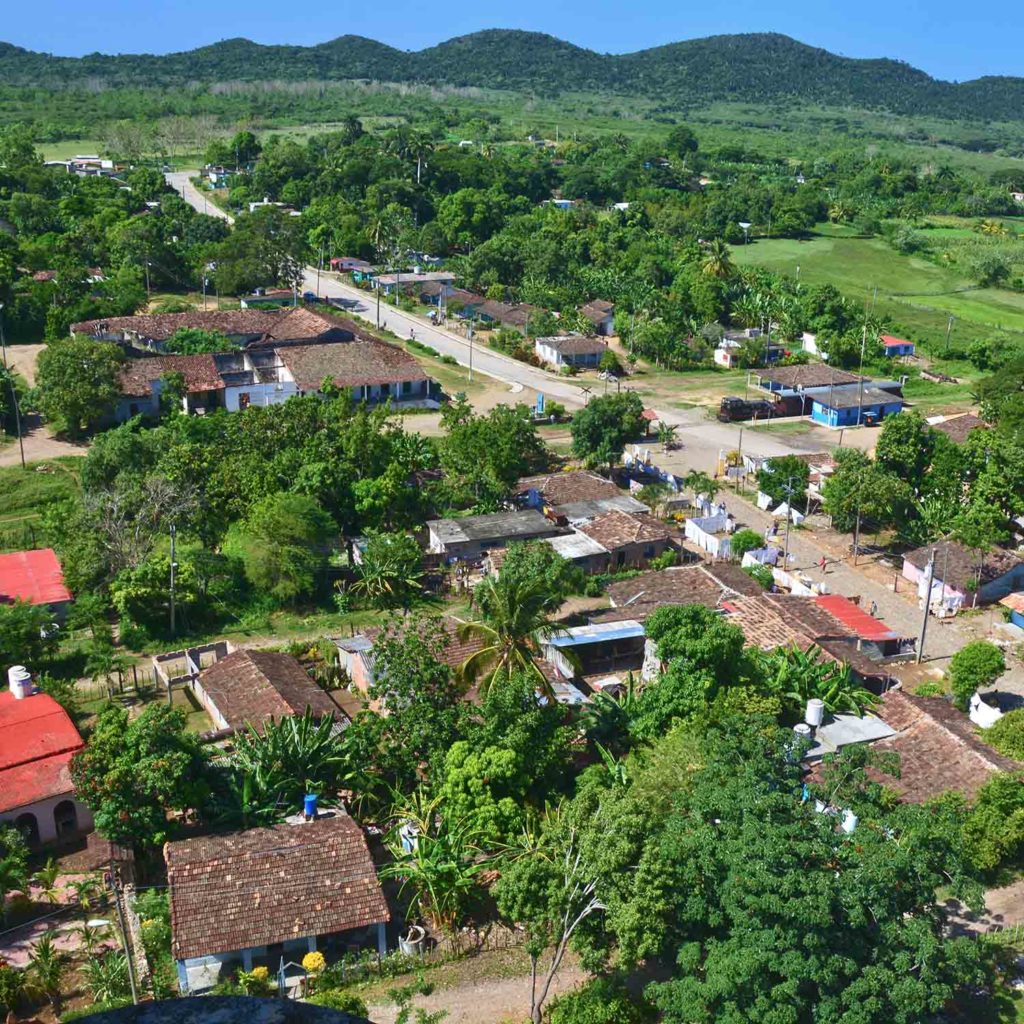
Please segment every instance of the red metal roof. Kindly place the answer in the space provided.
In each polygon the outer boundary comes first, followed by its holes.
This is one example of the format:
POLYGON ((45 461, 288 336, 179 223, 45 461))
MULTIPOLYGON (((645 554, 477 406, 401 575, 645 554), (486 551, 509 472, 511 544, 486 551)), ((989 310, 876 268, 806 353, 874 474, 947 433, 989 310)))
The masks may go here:
POLYGON ((908 340, 899 338, 895 336, 882 334, 881 337, 882 344, 886 347, 900 345, 914 344, 908 340))
POLYGON ((51 696, 39 693, 18 700, 8 691, 0 693, 0 812, 27 805, 48 797, 70 793, 72 789, 68 766, 73 755, 85 745, 68 715, 51 696))
POLYGON ((900 636, 882 621, 875 618, 844 596, 830 594, 814 597, 815 603, 817 604, 862 639, 876 641, 897 640, 900 636))
POLYGON ((70 601, 72 596, 65 585, 60 563, 53 549, 46 549, 0 554, 0 603, 12 603, 16 600, 24 600, 34 605, 49 604, 70 601))

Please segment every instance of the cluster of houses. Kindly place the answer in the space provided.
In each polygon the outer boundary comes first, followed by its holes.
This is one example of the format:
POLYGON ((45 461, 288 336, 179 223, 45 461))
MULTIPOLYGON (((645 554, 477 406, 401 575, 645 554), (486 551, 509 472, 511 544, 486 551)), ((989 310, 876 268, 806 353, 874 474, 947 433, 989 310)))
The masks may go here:
POLYGON ((900 412, 905 404, 902 394, 903 381, 873 379, 821 363, 781 366, 749 371, 748 385, 765 395, 772 405, 772 414, 776 416, 809 416, 812 421, 826 427, 841 428, 879 423, 886 417, 900 412))
POLYGON ((229 311, 139 315, 73 323, 72 333, 121 344, 128 356, 120 377, 121 395, 113 415, 117 422, 160 415, 161 401, 171 381, 179 377, 183 384, 182 409, 189 414, 202 414, 218 409, 237 411, 248 407, 280 404, 292 396, 319 393, 326 382, 351 392, 353 400, 373 404, 388 401, 399 407, 438 407, 438 388, 417 360, 397 346, 366 335, 355 322, 296 306, 288 309, 243 309, 229 311), (238 346, 232 351, 189 355, 160 354, 174 334, 181 329, 216 330, 238 346))

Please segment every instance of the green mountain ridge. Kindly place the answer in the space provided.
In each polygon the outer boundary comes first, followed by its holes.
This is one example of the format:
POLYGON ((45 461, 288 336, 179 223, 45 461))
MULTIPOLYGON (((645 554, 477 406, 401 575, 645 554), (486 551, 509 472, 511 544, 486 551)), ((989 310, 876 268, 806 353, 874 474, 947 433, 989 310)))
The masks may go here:
POLYGON ((598 92, 645 98, 669 107, 704 106, 714 101, 783 102, 852 106, 910 114, 990 120, 1019 120, 1024 106, 1024 77, 989 76, 961 83, 940 81, 900 60, 847 58, 775 33, 721 35, 672 43, 628 54, 600 54, 543 33, 492 29, 454 38, 420 51, 406 52, 362 36, 344 35, 314 46, 264 45, 242 38, 229 39, 189 51, 167 54, 90 54, 79 58, 52 56, 0 42, 0 85, 58 89, 84 85, 163 87, 233 81, 244 82, 373 80, 441 86, 488 88, 550 96, 566 92, 598 92))

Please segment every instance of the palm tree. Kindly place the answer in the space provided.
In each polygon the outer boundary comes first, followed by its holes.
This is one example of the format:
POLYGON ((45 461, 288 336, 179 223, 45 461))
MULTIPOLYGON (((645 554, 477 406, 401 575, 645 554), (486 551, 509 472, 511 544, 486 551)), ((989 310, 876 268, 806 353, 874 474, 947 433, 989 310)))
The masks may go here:
POLYGON ((36 871, 32 877, 32 881, 41 889, 41 896, 53 905, 59 902, 59 895, 57 887, 57 881, 61 873, 60 865, 50 856, 44 866, 36 871))
POLYGON ((702 271, 705 275, 721 279, 729 278, 734 274, 735 269, 731 260, 730 251, 726 243, 720 239, 715 239, 707 246, 702 263, 702 271))
POLYGON ((540 642, 559 633, 559 628, 548 618, 560 601, 538 582, 524 579, 515 580, 490 576, 475 589, 473 600, 480 613, 480 620, 460 623, 458 632, 461 639, 477 638, 483 642, 481 649, 469 656, 458 672, 468 682, 479 681, 481 696, 485 696, 495 682, 506 682, 515 674, 524 673, 534 680, 539 690, 550 699, 554 697, 551 685, 537 663, 541 653, 540 642))
POLYGON ((684 478, 684 482, 687 487, 692 489, 695 495, 702 494, 706 497, 708 501, 712 501, 719 490, 719 486, 717 482, 705 472, 697 470, 692 471, 684 478))
POLYGON ((28 965, 31 987, 42 993, 50 1003, 56 1013, 59 1017, 61 1000, 61 984, 64 977, 67 960, 67 955, 55 946, 53 937, 55 933, 48 930, 32 945, 32 953, 28 965))

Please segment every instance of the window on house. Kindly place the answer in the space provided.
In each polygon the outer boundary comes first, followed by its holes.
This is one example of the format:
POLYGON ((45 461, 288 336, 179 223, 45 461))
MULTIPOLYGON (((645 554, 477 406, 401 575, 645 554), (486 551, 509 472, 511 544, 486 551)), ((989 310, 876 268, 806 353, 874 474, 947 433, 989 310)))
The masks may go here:
POLYGON ((625 560, 626 556, 624 551, 619 551, 616 556, 616 565, 621 567, 625 564, 625 560))
POLYGON ((411 381, 406 381, 401 384, 403 394, 408 395, 412 393, 413 389, 413 385, 411 381))
POLYGON ((129 406, 129 413, 130 417, 134 417, 139 415, 140 409, 138 403, 131 403, 129 406))
POLYGON ((386 383, 380 385, 379 392, 381 397, 387 397, 390 393, 390 385, 386 383))
POLYGON ((655 557, 656 550, 654 545, 647 545, 644 549, 644 557, 649 559, 655 557))

